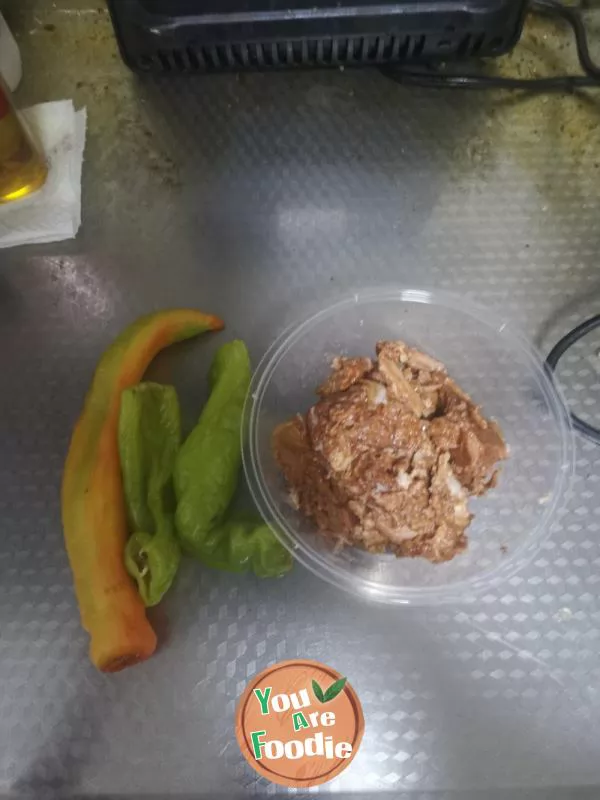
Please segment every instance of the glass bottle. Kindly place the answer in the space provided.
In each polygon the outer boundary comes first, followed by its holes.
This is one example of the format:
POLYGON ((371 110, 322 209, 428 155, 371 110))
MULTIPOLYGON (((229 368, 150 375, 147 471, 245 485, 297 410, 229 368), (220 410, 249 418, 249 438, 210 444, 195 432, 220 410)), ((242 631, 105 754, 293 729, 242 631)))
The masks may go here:
POLYGON ((46 181, 48 170, 46 162, 28 130, 18 116, 11 101, 9 90, 0 78, 0 204, 25 197, 40 189, 46 181))

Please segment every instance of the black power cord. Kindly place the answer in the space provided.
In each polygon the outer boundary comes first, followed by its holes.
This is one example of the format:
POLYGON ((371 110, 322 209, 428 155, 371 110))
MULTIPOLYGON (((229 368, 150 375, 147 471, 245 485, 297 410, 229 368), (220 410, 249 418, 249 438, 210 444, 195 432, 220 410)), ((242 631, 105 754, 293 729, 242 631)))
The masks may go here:
MULTIPOLYGON (((585 321, 572 330, 561 339, 553 348, 547 357, 545 364, 546 370, 553 374, 559 361, 566 351, 578 341, 592 331, 600 327, 600 314, 585 321)), ((570 415, 573 426, 576 430, 595 443, 600 444, 600 430, 581 420, 578 416, 571 412, 570 415)))
POLYGON ((583 75, 563 75, 548 77, 526 79, 480 74, 459 74, 451 72, 444 72, 437 68, 426 68, 384 67, 381 71, 387 77, 401 84, 433 88, 498 89, 519 90, 533 92, 561 91, 570 93, 583 88, 600 88, 600 66, 592 60, 589 50, 586 29, 579 9, 566 6, 556 0, 531 0, 528 7, 529 13, 561 18, 568 23, 574 32, 577 54, 583 75))

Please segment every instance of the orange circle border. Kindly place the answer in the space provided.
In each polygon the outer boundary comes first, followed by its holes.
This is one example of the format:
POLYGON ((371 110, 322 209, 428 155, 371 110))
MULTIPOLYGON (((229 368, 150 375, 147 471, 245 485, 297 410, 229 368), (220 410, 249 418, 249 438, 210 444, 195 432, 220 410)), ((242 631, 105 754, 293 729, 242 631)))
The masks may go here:
POLYGON ((320 785, 331 780, 348 767, 358 751, 364 734, 365 724, 361 703, 353 687, 348 683, 344 686, 353 709, 356 721, 355 733, 351 742, 352 746, 352 753, 350 757, 342 760, 339 764, 323 775, 302 780, 294 780, 263 766, 254 756, 244 728, 243 720, 246 707, 257 685, 279 670, 287 668, 291 666, 315 668, 329 675, 332 679, 337 680, 342 677, 341 673, 325 664, 311 659, 292 659, 279 662, 267 668, 252 678, 239 700, 236 713, 235 730, 237 740, 244 758, 257 773, 274 783, 289 788, 307 788, 320 785))

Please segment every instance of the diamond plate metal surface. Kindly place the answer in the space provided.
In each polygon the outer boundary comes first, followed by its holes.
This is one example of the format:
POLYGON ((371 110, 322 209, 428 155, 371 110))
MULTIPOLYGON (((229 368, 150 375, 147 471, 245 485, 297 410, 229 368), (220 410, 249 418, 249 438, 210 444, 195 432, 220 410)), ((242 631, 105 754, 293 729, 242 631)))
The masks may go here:
MULTIPOLYGON (((225 316, 230 336, 244 336, 256 360, 303 304, 364 285, 388 282, 429 285, 461 292, 513 319, 543 349, 599 307, 600 114, 597 96, 517 98, 500 95, 428 93, 402 90, 373 72, 315 73, 167 81, 135 78, 120 64, 105 11, 85 0, 27 1, 7 5, 23 50, 26 80, 18 98, 22 104, 71 96, 88 107, 90 135, 85 170, 83 229, 75 242, 3 252, 0 258, 0 624, 0 793, 36 795, 228 797, 277 794, 277 788, 254 775, 237 750, 233 729, 234 705, 248 677, 275 661, 297 655, 320 659, 347 674, 365 705, 366 733, 361 751, 344 775, 313 793, 421 798, 596 798, 600 779, 600 601, 600 450, 579 440, 574 485, 556 531, 528 568, 471 604, 417 610, 374 607, 350 599, 301 570, 275 583, 223 575, 188 564, 155 620, 163 645, 154 659, 119 676, 101 676, 88 664, 62 541, 58 491, 69 434, 99 355, 119 330, 136 315, 162 306, 192 304, 225 316)), ((189 424, 204 398, 206 369, 218 338, 180 349, 157 360, 152 376, 177 383, 189 424)), ((570 401, 598 420, 596 342, 588 341, 566 357, 560 372, 570 401)), ((527 32, 522 68, 537 68, 560 39, 546 24, 527 32)))

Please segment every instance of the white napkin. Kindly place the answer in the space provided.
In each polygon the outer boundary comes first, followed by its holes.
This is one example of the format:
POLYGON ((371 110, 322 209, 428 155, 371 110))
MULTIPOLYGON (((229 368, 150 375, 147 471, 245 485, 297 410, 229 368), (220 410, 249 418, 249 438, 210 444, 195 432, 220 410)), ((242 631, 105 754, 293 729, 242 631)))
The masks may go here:
POLYGON ((71 100, 40 104, 21 112, 41 145, 49 165, 48 177, 44 187, 34 194, 23 199, 0 205, 0 249, 17 245, 50 242, 73 238, 78 232, 81 222, 81 180, 87 121, 86 108, 76 111, 71 100))

